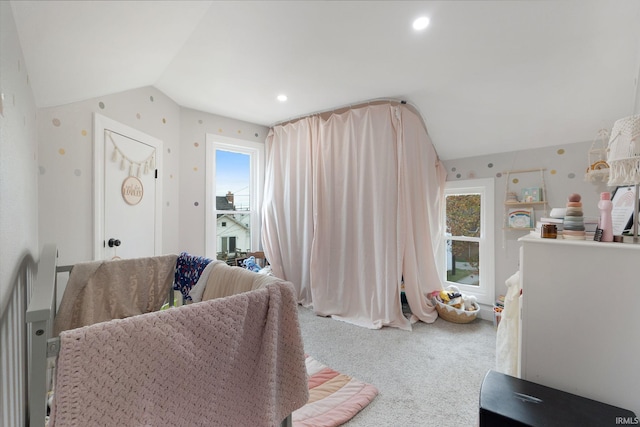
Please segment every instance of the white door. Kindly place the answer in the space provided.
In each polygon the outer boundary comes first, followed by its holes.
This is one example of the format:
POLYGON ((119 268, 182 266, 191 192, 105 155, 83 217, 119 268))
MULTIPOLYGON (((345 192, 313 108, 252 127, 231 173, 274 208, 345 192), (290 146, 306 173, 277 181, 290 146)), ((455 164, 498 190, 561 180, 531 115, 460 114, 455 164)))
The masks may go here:
POLYGON ((162 141, 122 124, 97 114, 94 118, 95 168, 95 229, 94 259, 128 258, 147 257, 161 254, 161 204, 162 194, 158 166, 161 165, 162 141))

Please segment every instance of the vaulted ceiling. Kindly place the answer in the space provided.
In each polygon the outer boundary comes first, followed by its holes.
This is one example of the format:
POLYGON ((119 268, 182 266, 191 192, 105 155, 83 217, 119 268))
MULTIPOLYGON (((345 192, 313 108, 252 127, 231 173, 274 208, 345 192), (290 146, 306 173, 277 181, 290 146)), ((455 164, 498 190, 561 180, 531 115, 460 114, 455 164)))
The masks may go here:
POLYGON ((181 106, 269 126, 292 118, 379 98, 404 99, 421 112, 440 157, 448 159, 592 140, 600 128, 610 128, 615 120, 638 111, 640 55, 640 0, 482 1, 20 1, 11 3, 37 107, 49 107, 147 86, 155 86, 181 106), (412 29, 412 21, 420 16, 429 16, 430 24, 423 32, 412 29), (280 93, 288 96, 286 103, 275 99, 280 93))

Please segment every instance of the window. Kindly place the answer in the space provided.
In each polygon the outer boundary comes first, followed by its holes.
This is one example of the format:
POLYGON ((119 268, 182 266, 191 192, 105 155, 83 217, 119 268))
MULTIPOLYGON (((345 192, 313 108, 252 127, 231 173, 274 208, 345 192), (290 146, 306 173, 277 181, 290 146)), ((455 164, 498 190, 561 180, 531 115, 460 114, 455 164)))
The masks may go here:
POLYGON ((225 252, 229 253, 237 251, 236 250, 236 237, 234 236, 227 236, 225 237, 221 237, 221 252, 225 252))
POLYGON ((235 259, 253 250, 258 250, 260 243, 260 208, 263 179, 264 144, 207 134, 206 143, 206 256, 213 259, 220 259, 232 263, 235 259))
POLYGON ((444 217, 445 231, 445 258, 446 268, 442 269, 446 275, 443 279, 445 286, 456 285, 464 294, 475 295, 480 303, 490 305, 494 304, 495 280, 494 249, 494 179, 476 179, 478 180, 447 181, 445 189, 444 217))

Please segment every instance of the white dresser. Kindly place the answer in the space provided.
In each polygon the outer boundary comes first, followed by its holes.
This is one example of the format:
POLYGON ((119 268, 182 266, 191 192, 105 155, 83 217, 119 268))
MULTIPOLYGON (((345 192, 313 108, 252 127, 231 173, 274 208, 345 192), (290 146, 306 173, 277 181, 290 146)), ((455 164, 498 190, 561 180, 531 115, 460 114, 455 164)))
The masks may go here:
POLYGON ((599 242, 544 239, 528 236, 521 238, 520 268, 523 288, 521 302, 520 377, 527 380, 630 410, 640 416, 640 244, 604 243, 599 242))

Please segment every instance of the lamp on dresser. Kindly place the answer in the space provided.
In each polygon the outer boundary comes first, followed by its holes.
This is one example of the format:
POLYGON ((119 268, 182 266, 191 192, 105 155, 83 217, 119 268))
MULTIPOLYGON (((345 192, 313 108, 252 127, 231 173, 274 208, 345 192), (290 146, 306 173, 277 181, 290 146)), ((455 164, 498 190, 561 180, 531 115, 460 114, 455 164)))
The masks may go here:
POLYGON ((639 192, 640 182, 640 114, 623 118, 616 121, 611 132, 608 148, 607 162, 610 168, 608 186, 635 185, 635 194, 633 224, 633 243, 639 243, 638 234, 638 218, 640 206, 640 196, 639 192))

